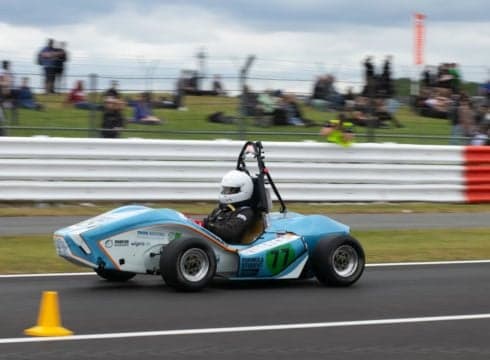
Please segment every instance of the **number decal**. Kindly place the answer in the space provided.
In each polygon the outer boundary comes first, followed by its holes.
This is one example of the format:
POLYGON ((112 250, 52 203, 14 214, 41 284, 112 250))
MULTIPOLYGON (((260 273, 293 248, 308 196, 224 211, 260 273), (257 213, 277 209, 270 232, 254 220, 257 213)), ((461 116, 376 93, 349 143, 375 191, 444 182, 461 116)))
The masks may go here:
POLYGON ((268 269, 273 276, 279 273, 289 266, 295 259, 295 254, 294 250, 290 244, 278 247, 267 252, 266 257, 266 264, 268 269))

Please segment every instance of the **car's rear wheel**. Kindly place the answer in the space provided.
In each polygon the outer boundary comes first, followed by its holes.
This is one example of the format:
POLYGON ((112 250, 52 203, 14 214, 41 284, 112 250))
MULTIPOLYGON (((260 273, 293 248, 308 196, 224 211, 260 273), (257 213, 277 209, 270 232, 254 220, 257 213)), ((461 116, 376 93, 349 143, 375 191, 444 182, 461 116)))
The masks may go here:
POLYGON ((214 252, 210 246, 202 240, 198 239, 189 239, 180 241, 173 241, 163 248, 160 260, 160 271, 163 278, 168 285, 178 290, 185 291, 199 291, 209 284, 216 272, 216 260, 214 252))
POLYGON ((363 273, 365 265, 365 255, 362 247, 356 239, 350 236, 342 236, 334 238, 327 238, 320 240, 313 252, 311 259, 312 268, 315 275, 322 284, 330 286, 348 286, 356 282, 363 273))
POLYGON ((133 278, 136 274, 131 272, 121 271, 109 269, 94 269, 98 276, 108 281, 115 282, 124 282, 129 280, 133 278))

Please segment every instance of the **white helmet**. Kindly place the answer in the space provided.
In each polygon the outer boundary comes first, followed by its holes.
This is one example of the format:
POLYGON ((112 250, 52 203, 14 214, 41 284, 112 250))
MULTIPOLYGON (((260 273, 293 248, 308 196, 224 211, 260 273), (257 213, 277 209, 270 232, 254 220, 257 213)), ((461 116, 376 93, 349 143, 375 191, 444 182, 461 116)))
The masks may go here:
POLYGON ((219 196, 219 202, 223 204, 231 204, 240 202, 245 201, 251 199, 253 192, 253 184, 252 180, 249 175, 242 171, 232 170, 223 176, 221 183, 221 192, 219 196))

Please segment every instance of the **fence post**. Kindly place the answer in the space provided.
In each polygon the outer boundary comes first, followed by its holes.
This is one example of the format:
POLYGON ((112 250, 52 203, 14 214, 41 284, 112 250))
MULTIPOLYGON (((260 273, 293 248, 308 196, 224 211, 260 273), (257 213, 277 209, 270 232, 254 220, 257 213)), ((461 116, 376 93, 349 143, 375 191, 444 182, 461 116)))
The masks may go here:
POLYGON ((3 105, 0 101, 0 136, 6 136, 8 135, 8 131, 6 121, 5 113, 4 110, 3 105))
POLYGON ((93 74, 89 74, 89 87, 90 91, 89 96, 89 103, 91 104, 89 112, 89 128, 88 137, 97 137, 97 96, 97 78, 98 78, 97 74, 91 73, 93 74))
POLYGON ((375 101, 375 79, 371 77, 367 79, 367 83, 368 105, 368 111, 367 136, 368 142, 375 142, 375 122, 376 120, 374 116, 375 108, 376 106, 375 101))

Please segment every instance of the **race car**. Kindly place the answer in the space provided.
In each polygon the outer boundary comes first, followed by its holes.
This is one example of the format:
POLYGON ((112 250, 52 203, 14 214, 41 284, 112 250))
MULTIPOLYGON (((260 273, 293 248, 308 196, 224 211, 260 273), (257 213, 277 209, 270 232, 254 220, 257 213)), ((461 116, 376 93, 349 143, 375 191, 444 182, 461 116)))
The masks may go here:
POLYGON ((262 143, 248 141, 243 146, 237 159, 236 170, 245 172, 252 177, 254 187, 252 201, 254 208, 262 214, 256 233, 240 244, 229 244, 202 226, 199 222, 171 209, 154 209, 146 206, 132 205, 120 207, 77 224, 59 230, 54 233, 54 242, 58 255, 76 264, 91 268, 101 277, 110 281, 126 281, 138 274, 161 275, 167 285, 180 291, 198 291, 209 285, 215 277, 233 280, 270 280, 315 278, 321 283, 330 286, 348 286, 354 284, 362 275, 365 265, 365 255, 362 246, 350 233, 349 227, 323 215, 305 215, 288 211, 265 163, 265 158, 262 143), (271 212, 271 188, 280 204, 279 212, 271 212))

